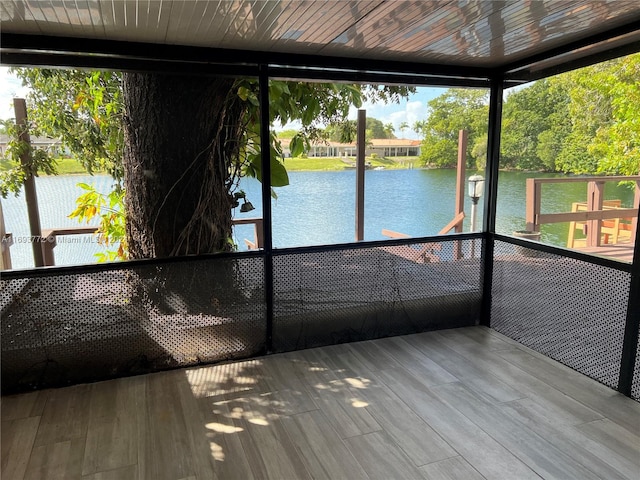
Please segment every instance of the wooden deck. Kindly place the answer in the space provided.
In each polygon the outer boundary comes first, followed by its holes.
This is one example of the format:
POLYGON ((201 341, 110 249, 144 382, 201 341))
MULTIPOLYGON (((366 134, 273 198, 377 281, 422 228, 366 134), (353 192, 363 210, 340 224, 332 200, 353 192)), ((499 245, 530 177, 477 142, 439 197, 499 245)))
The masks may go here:
POLYGON ((616 260, 630 263, 633 261, 634 243, 626 242, 621 242, 614 244, 604 244, 598 247, 589 247, 585 246, 584 243, 577 243, 574 247, 575 249, 584 253, 607 257, 616 260))
POLYGON ((2 479, 249 479, 254 478, 403 479, 637 479, 640 466, 640 404, 605 387, 484 327, 471 327, 299 351, 223 365, 185 369, 2 398, 2 479))

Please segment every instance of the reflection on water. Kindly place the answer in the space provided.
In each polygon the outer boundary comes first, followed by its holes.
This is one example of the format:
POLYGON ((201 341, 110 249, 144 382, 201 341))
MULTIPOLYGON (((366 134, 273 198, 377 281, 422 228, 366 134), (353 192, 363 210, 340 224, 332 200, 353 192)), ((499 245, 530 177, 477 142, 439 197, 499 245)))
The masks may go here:
MULTIPOLYGON (((334 172, 290 172, 290 186, 277 189, 278 198, 272 201, 273 227, 273 245, 277 248, 352 242, 355 234, 355 170, 334 172)), ((365 199, 365 240, 383 240, 381 229, 387 229, 415 236, 435 235, 453 218, 456 170, 383 170, 366 172, 365 199)), ((78 225, 77 221, 66 217, 75 207, 75 199, 83 192, 76 185, 80 182, 95 184, 99 191, 109 192, 112 181, 108 176, 80 176, 42 177, 36 179, 42 227, 48 228, 78 225)), ((525 228, 525 179, 531 177, 546 177, 555 175, 509 172, 500 172, 496 232, 508 234, 525 228)), ((15 235, 16 243, 10 248, 14 268, 28 268, 33 266, 25 201, 23 195, 2 200, 7 230, 15 235)), ((587 201, 587 182, 543 185, 542 198, 542 213, 570 212, 572 202, 587 201)), ((55 249, 56 265, 91 263, 95 261, 94 254, 102 249, 91 236, 60 237, 55 249)), ((236 212, 237 217, 261 217, 261 186, 255 179, 244 179, 240 186, 257 210, 243 214, 236 212)), ((567 238, 568 223, 542 226, 542 241, 564 247, 567 238)), ((633 189, 610 182, 605 185, 605 199, 621 199, 623 207, 633 207, 633 189)), ((253 239, 253 225, 236 226, 235 239, 240 249, 245 249, 244 238, 253 239)), ((471 202, 466 197, 464 231, 469 231, 471 202)), ((481 225, 483 208, 480 200, 478 212, 478 225, 481 225)))

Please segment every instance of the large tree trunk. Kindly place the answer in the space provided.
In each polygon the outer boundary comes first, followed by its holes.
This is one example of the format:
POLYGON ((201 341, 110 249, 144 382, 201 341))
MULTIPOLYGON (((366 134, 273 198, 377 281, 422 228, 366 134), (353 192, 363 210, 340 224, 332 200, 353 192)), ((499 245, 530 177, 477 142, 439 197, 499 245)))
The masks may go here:
POLYGON ((229 192, 234 182, 229 170, 238 157, 242 133, 241 124, 244 111, 242 103, 233 90, 234 79, 176 75, 125 73, 123 77, 123 90, 125 109, 125 136, 124 163, 126 195, 127 238, 130 258, 149 258, 226 251, 230 249, 232 196, 229 192))

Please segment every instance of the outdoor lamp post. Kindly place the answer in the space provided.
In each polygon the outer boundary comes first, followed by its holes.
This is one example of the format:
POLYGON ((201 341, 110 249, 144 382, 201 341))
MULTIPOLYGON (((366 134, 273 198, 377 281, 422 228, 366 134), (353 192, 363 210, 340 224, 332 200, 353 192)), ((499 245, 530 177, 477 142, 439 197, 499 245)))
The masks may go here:
POLYGON ((234 194, 234 201, 233 208, 237 207, 239 204, 239 200, 242 199, 243 201, 242 205, 240 205, 240 212, 244 213, 249 212, 255 209, 251 202, 247 201, 245 192, 241 190, 234 194))
POLYGON ((240 207, 240 212, 245 213, 254 210, 255 208, 251 203, 245 199, 243 204, 240 207))
POLYGON ((471 227, 470 231, 473 232, 476 230, 476 210, 478 202, 484 191, 485 178, 480 175, 471 175, 468 180, 468 194, 472 201, 471 212, 471 227))

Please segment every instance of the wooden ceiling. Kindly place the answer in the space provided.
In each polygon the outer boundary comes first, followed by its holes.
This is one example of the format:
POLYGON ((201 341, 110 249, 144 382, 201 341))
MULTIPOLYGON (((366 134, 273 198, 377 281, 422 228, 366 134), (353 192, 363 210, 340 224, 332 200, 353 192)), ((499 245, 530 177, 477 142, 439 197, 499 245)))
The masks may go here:
POLYGON ((4 0, 0 2, 1 30, 3 34, 112 40, 284 54, 297 54, 476 68, 500 68, 520 62, 622 27, 624 36, 604 35, 598 45, 580 48, 575 55, 583 55, 619 44, 639 44, 640 36, 636 27, 640 21, 640 0, 585 1, 581 0, 495 0, 352 0, 191 0, 4 0))

